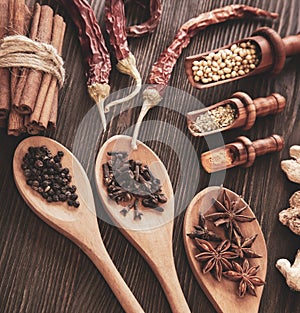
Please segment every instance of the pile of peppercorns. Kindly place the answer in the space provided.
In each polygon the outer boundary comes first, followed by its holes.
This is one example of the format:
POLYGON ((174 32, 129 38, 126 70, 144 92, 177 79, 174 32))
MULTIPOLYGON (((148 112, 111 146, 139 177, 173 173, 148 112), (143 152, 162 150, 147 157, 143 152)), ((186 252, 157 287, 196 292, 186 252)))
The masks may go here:
POLYGON ((64 155, 63 151, 58 151, 55 157, 45 145, 40 147, 29 147, 28 151, 23 158, 22 167, 26 180, 27 185, 31 186, 32 189, 40 193, 47 202, 67 202, 68 205, 77 208, 80 204, 78 200, 78 196, 76 193, 76 186, 70 185, 72 177, 69 173, 69 168, 62 168, 61 160, 64 155))

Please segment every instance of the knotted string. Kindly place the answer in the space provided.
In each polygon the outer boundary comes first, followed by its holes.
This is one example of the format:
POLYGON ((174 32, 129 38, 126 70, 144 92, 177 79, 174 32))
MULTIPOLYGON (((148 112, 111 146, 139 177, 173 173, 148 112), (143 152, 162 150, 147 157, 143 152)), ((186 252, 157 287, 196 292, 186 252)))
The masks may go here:
POLYGON ((59 55, 56 49, 52 45, 40 42, 34 41, 25 36, 19 35, 4 37, 0 42, 0 68, 22 67, 29 68, 51 74, 56 78, 60 87, 63 86, 65 78, 65 72, 63 59, 59 55))

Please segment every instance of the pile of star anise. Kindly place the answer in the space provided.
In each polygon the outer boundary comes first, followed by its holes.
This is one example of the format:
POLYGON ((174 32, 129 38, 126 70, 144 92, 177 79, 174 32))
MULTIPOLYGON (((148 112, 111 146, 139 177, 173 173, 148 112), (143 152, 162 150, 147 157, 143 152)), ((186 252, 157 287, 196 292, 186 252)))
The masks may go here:
POLYGON ((211 272, 218 281, 221 281, 222 276, 232 281, 239 283, 238 294, 241 298, 247 293, 256 296, 255 287, 264 285, 264 281, 255 275, 259 272, 259 266, 250 266, 248 258, 260 258, 261 256, 255 253, 251 248, 257 236, 257 234, 247 238, 243 235, 238 223, 252 222, 256 218, 243 215, 244 210, 248 208, 248 206, 239 207, 241 198, 236 199, 231 199, 226 189, 222 188, 222 191, 218 199, 213 199, 214 203, 213 206, 217 212, 203 216, 201 213, 199 219, 199 225, 194 226, 195 231, 187 235, 194 240, 196 246, 201 252, 194 257, 203 265, 202 270, 204 274, 211 272), (206 220, 213 222, 216 227, 223 227, 225 231, 226 239, 224 240, 207 227, 206 220))

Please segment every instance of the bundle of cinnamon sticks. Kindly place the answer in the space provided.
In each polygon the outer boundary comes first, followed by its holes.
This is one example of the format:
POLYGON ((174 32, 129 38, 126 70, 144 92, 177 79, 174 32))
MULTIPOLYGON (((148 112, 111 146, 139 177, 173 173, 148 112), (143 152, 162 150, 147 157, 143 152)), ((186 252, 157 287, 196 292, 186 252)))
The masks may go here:
MULTIPOLYGON (((58 88, 57 79, 50 74, 28 68, 14 68, 10 69, 0 68, 0 127, 7 127, 8 134, 17 136, 25 132, 32 134, 37 134, 56 127, 58 104, 58 88)), ((62 17, 54 12, 51 6, 35 4, 33 14, 31 14, 25 4, 25 0, 0 0, 0 38, 7 36, 19 34, 27 35, 33 40, 45 43, 50 44, 61 54, 66 25, 62 17)))

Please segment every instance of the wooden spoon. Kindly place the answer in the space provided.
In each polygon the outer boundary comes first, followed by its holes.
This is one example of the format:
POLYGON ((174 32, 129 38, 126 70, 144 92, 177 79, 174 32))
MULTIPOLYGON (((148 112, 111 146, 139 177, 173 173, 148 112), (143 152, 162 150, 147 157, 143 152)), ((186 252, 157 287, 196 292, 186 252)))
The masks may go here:
POLYGON ((172 239, 174 212, 174 199, 172 186, 166 169, 158 157, 149 147, 138 141, 137 144, 137 150, 133 150, 131 146, 131 137, 120 135, 111 138, 103 145, 98 154, 95 169, 95 179, 99 195, 105 208, 122 233, 134 246, 141 254, 152 268, 165 292, 173 313, 186 313, 190 311, 183 294, 177 275, 173 258, 172 243, 172 239), (163 205, 164 212, 157 212, 151 209, 141 209, 143 215, 141 219, 134 220, 132 211, 125 216, 120 213, 122 206, 117 204, 113 200, 109 199, 103 179, 102 165, 108 161, 107 151, 123 151, 128 153, 130 159, 138 160, 148 165, 152 173, 161 180, 163 193, 167 196, 168 202, 163 205))
MULTIPOLYGON (((209 273, 203 275, 201 268, 201 264, 195 259, 195 255, 200 252, 194 245, 193 240, 186 235, 194 230, 194 226, 199 224, 199 213, 205 214, 214 211, 212 207, 212 199, 218 197, 222 187, 208 187, 196 195, 190 204, 186 212, 183 229, 184 235, 184 243, 190 265, 197 280, 203 290, 213 305, 217 312, 222 313, 253 313, 258 312, 261 297, 263 291, 263 287, 256 287, 257 298, 248 294, 241 298, 237 295, 238 284, 224 278, 219 282, 209 273)), ((259 265, 260 269, 257 275, 262 279, 265 280, 267 268, 267 252, 264 237, 257 220, 251 222, 239 224, 243 234, 247 237, 255 234, 259 234, 252 246, 253 250, 258 254, 262 256, 262 258, 249 259, 251 265, 259 265)), ((242 213, 247 216, 256 217, 249 207, 242 213)), ((229 196, 238 197, 234 192, 224 188, 229 196)), ((241 207, 247 204, 241 198, 241 207)), ((216 233, 219 231, 215 228, 216 233)))
POLYGON ((29 207, 45 222, 62 234, 71 240, 82 249, 95 265, 104 277, 125 311, 129 313, 136 312, 144 312, 118 271, 114 265, 103 243, 98 227, 93 196, 90 184, 87 175, 79 162, 72 153, 59 143, 49 138, 36 136, 28 138, 20 143, 15 152, 13 163, 13 167, 15 182, 20 193, 29 207), (52 154, 56 154, 58 150, 65 152, 62 161, 63 166, 69 168, 72 179, 72 184, 77 185, 77 191, 80 207, 76 209, 70 207, 64 202, 50 203, 46 202, 37 192, 33 191, 31 187, 27 185, 21 166, 23 157, 27 152, 30 146, 38 147, 43 145, 47 146, 52 154))

